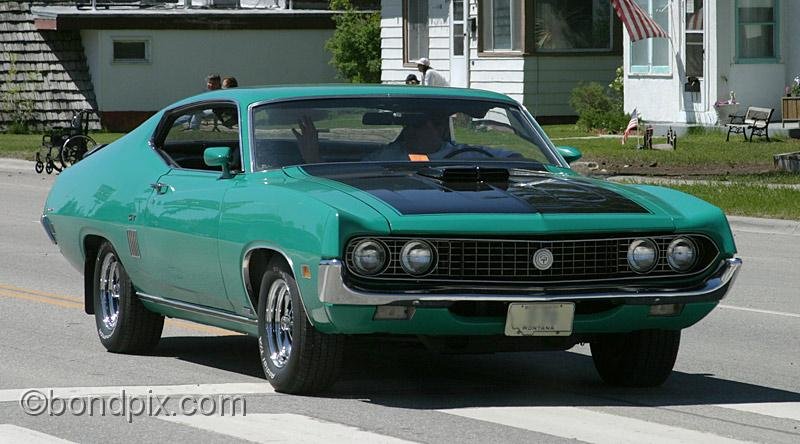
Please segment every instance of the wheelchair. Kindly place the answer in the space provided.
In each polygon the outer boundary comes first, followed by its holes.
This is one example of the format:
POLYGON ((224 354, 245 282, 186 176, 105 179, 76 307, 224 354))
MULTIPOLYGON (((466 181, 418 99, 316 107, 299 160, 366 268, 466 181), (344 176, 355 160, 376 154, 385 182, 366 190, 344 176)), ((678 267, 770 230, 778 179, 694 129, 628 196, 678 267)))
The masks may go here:
POLYGON ((98 144, 88 135, 91 116, 96 111, 90 110, 83 110, 74 113, 70 126, 65 128, 61 127, 52 128, 42 136, 42 147, 35 157, 35 171, 39 173, 46 172, 50 174, 54 171, 60 172, 81 160, 85 154, 98 144))

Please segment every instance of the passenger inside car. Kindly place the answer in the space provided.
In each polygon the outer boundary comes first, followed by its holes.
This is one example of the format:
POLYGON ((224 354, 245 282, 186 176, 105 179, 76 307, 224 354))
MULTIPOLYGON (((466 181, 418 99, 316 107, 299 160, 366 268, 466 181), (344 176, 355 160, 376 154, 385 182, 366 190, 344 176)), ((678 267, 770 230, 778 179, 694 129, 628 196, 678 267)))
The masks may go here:
MULTIPOLYGON (((439 114, 414 114, 405 120, 402 130, 395 140, 379 149, 371 151, 359 160, 366 161, 421 161, 451 159, 522 158, 522 155, 516 152, 501 149, 466 145, 454 143, 450 135, 450 122, 451 116, 439 114)), ((310 163, 320 162, 318 132, 312 119, 307 116, 302 116, 298 122, 299 129, 291 129, 297 140, 301 154, 305 162, 310 163)), ((370 120, 366 114, 363 119, 370 120)))

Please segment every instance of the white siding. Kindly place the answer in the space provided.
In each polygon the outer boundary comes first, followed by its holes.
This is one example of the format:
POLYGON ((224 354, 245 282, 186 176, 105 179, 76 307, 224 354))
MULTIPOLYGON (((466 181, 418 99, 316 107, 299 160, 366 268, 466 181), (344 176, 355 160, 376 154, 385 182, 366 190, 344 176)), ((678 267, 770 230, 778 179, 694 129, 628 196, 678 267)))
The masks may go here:
MULTIPOLYGON (((533 114, 543 116, 562 116, 575 114, 569 104, 570 91, 581 82, 595 81, 605 85, 613 79, 616 67, 622 64, 621 56, 593 56, 589 55, 567 56, 522 56, 494 57, 478 56, 478 37, 474 35, 470 38, 469 65, 469 87, 494 91, 506 94, 525 105, 533 114)), ((402 83, 407 75, 415 72, 414 68, 403 67, 402 32, 402 0, 382 0, 382 81, 388 83, 402 83)), ((449 20, 450 2, 446 0, 429 0, 429 35, 430 57, 433 66, 449 80, 450 62, 450 31, 449 20)), ((477 10, 477 0, 470 0, 472 17, 477 10)))
POLYGON ((155 111, 181 98, 202 92, 205 88, 205 76, 211 72, 235 76, 241 86, 276 84, 319 83, 337 82, 335 70, 329 63, 331 56, 323 45, 332 34, 332 30, 253 30, 231 31, 179 30, 83 30, 82 37, 99 107, 103 111, 155 111), (145 38, 150 40, 150 63, 112 63, 112 40, 119 38, 145 38))
MULTIPOLYGON (((402 0, 382 0, 381 19, 381 43, 382 71, 381 80, 385 83, 403 83, 408 74, 415 74, 420 75, 416 68, 403 66, 403 31, 402 0)), ((432 66, 449 81, 450 77, 450 53, 449 0, 428 0, 429 10, 429 57, 432 66)))
POLYGON ((575 112, 569 104, 569 100, 573 89, 581 83, 596 82, 604 86, 608 85, 614 78, 616 68, 621 65, 621 56, 603 56, 577 55, 575 56, 525 57, 525 67, 524 102, 526 106, 534 115, 549 116, 564 116, 575 115, 575 112))

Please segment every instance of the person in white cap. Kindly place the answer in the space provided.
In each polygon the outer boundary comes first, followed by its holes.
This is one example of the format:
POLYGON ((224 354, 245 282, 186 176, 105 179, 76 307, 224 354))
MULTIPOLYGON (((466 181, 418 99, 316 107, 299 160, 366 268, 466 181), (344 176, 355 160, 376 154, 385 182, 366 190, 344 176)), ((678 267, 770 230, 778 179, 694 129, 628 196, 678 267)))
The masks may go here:
POLYGON ((422 74, 422 85, 429 86, 449 86, 447 80, 437 71, 431 67, 430 59, 423 57, 413 62, 417 64, 417 68, 422 74))

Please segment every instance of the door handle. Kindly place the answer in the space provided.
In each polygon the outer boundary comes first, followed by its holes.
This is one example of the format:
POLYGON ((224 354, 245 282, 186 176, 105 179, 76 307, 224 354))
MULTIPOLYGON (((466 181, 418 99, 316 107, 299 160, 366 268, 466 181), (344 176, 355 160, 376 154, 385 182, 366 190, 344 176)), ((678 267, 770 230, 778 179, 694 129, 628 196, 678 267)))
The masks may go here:
POLYGON ((169 185, 159 182, 151 184, 149 186, 155 190, 157 194, 161 195, 165 194, 168 190, 169 189, 169 185))

